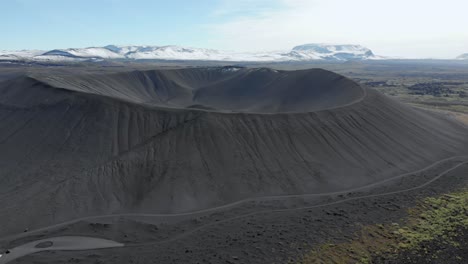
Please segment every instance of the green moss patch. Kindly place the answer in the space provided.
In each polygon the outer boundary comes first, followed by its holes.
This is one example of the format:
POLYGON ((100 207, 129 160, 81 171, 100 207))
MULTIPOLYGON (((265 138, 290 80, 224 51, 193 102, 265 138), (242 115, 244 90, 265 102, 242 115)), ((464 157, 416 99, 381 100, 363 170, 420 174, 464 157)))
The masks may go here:
POLYGON ((374 263, 373 259, 385 257, 385 259, 394 258, 403 252, 414 252, 414 254, 431 254, 433 258, 437 258, 438 252, 427 252, 425 245, 436 242, 444 244, 447 247, 456 248, 461 246, 457 237, 460 236, 460 230, 468 230, 468 188, 461 191, 423 199, 418 205, 412 208, 408 209, 408 216, 400 223, 370 225, 362 227, 354 236, 352 240, 344 243, 336 244, 329 243, 318 246, 305 255, 299 262, 304 264, 315 263, 374 263))

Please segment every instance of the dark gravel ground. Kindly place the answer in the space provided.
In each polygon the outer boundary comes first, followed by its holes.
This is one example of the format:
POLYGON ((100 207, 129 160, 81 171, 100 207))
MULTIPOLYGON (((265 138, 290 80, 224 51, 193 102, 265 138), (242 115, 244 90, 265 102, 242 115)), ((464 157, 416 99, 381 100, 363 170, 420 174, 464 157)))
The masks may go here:
MULTIPOLYGON (((24 257, 12 263, 188 263, 284 263, 297 260, 314 246, 326 242, 337 243, 351 239, 354 233, 363 225, 398 222, 406 216, 406 208, 414 206, 417 200, 426 197, 448 192, 467 185, 468 165, 463 165, 423 188, 412 191, 389 195, 351 200, 331 205, 301 210, 286 211, 263 212, 227 221, 233 213, 242 214, 254 211, 256 206, 250 204, 244 208, 240 207, 195 219, 185 220, 173 225, 143 223, 127 219, 121 219, 116 222, 105 224, 82 222, 61 229, 48 234, 13 242, 17 244, 40 237, 76 234, 110 238, 129 244, 128 248, 67 252, 44 252, 24 257), (207 224, 209 225, 188 235, 180 235, 207 224), (175 237, 181 237, 176 240, 170 240, 175 237)), ((373 189, 369 191, 318 199, 303 200, 299 204, 309 206, 347 199, 354 197, 371 195, 406 189, 422 184, 458 162, 454 160, 418 174, 394 181, 382 187, 373 189)), ((400 258, 390 263, 457 263, 455 262, 424 262, 424 259, 416 259, 412 262, 397 262, 408 259, 403 253, 400 258)), ((258 207, 260 211, 273 206, 276 202, 270 202, 258 207)), ((294 203, 279 203, 279 210, 294 203)))

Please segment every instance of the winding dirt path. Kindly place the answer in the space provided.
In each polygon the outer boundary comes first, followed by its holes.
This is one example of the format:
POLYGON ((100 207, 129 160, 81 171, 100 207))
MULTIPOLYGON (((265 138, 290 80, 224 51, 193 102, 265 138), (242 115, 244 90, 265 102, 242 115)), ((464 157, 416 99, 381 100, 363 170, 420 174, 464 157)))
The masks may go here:
MULTIPOLYGON (((422 172, 437 166, 444 162, 457 159, 468 159, 468 156, 455 156, 437 161, 430 165, 419 170, 406 173, 390 178, 377 182, 347 190, 333 192, 323 193, 288 195, 282 195, 248 198, 224 205, 216 207, 195 211, 183 213, 167 214, 139 213, 130 213, 114 214, 91 216, 79 218, 64 222, 33 230, 26 233, 22 233, 1 238, 0 241, 15 239, 33 234, 68 225, 81 221, 114 217, 136 216, 151 217, 162 217, 166 218, 175 217, 194 217, 203 214, 215 212, 224 209, 226 209, 237 206, 244 203, 253 202, 274 200, 295 198, 314 197, 319 197, 344 194, 364 190, 370 188, 414 174, 422 172)), ((446 171, 438 175, 434 180, 442 176, 448 171, 446 171)), ((467 161, 459 164, 460 166, 467 162, 467 161)), ((342 200, 339 202, 344 202, 348 200, 342 200)), ((452 168, 458 168, 458 165, 452 168)))
MULTIPOLYGON (((195 217, 225 209, 231 208, 240 205, 244 203, 275 200, 296 198, 315 197, 319 197, 337 195, 364 190, 398 179, 414 174, 422 172, 437 166, 444 162, 457 159, 466 159, 467 161, 459 164, 460 166, 468 161, 468 156, 455 156, 440 160, 426 167, 416 171, 406 173, 390 178, 377 182, 347 190, 333 192, 323 193, 288 195, 282 195, 248 198, 224 205, 201 210, 183 213, 167 214, 137 213, 130 213, 114 214, 91 216, 83 217, 37 229, 26 232, 0 238, 0 241, 12 240, 17 238, 26 237, 36 233, 42 232, 72 224, 82 221, 101 219, 112 217, 160 217, 165 219, 172 218, 177 219, 195 217)), ((366 197, 355 198, 342 200, 338 202, 345 202, 350 200, 366 198, 366 197)), ((434 181, 449 171, 447 171, 433 179, 434 181)), ((293 209, 285 209, 286 211, 293 210, 300 210, 297 208, 293 209)), ((402 190, 401 192, 409 191, 410 189, 406 190, 402 190)), ((243 215, 244 216, 249 216, 253 214, 243 215)), ((453 169, 457 168, 459 166, 455 166, 453 169)), ((255 212, 259 214, 264 212, 255 212)), ((221 221, 215 222, 220 224, 221 221)), ((326 206, 325 204, 321 206, 326 206)))
MULTIPOLYGON (((255 201, 273 199, 282 199, 312 196, 323 196, 347 193, 373 187, 381 184, 407 176, 412 174, 419 173, 434 167, 446 161, 463 158, 465 160, 438 174, 433 178, 422 184, 412 188, 384 193, 349 198, 333 202, 310 206, 286 209, 258 211, 210 223, 191 230, 166 240, 126 245, 110 240, 89 237, 67 236, 44 239, 28 243, 10 250, 9 254, 0 255, 0 264, 4 264, 20 257, 42 251, 73 250, 82 250, 99 249, 115 247, 139 247, 143 246, 156 245, 173 242, 179 240, 210 227, 235 220, 266 213, 287 212, 306 210, 344 203, 351 201, 391 195, 417 190, 425 187, 452 171, 464 165, 468 164, 468 156, 456 156, 435 162, 431 165, 417 171, 403 174, 389 179, 350 190, 330 193, 297 195, 273 196, 248 199, 218 207, 190 213, 163 215, 165 214, 122 214, 80 218, 67 222, 35 230, 25 234, 21 234, 14 237, 15 238, 26 236, 39 232, 84 220, 88 220, 113 216, 152 216, 157 217, 166 216, 192 216, 201 212, 210 212, 234 206, 247 201, 255 201)), ((6 237, 1 240, 6 240, 6 237)))
POLYGON ((184 238, 209 227, 236 220, 256 215, 267 213, 290 212, 297 211, 306 210, 334 205, 356 200, 393 195, 412 191, 420 189, 425 187, 437 180, 448 173, 464 165, 468 164, 468 161, 464 161, 446 170, 430 180, 418 186, 402 190, 394 191, 385 193, 355 197, 345 199, 333 202, 316 205, 312 206, 292 208, 288 209, 270 210, 259 211, 238 216, 210 223, 191 230, 169 239, 161 241, 135 244, 130 245, 126 245, 126 247, 138 247, 142 246, 163 244, 176 241, 184 238))

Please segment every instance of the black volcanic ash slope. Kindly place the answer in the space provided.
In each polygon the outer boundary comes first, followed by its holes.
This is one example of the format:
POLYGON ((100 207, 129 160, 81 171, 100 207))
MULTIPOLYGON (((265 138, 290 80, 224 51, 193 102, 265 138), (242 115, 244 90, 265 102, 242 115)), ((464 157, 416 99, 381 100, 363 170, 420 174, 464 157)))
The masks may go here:
POLYGON ((272 113, 285 112, 308 112, 326 108, 332 108, 358 100, 363 96, 363 91, 357 84, 342 76, 324 70, 288 71, 277 71, 265 68, 259 69, 246 69, 230 67, 215 68, 147 71, 140 71, 96 76, 96 75, 53 77, 42 78, 44 82, 52 86, 75 91, 103 95, 136 103, 164 107, 183 108, 194 106, 222 111, 272 113))
POLYGON ((346 189, 374 182, 404 172, 421 168, 433 162, 459 153, 467 148, 467 131, 456 123, 395 102, 372 90, 365 89, 348 79, 330 72, 318 69, 288 72, 264 69, 213 68, 193 68, 176 70, 141 71, 103 75, 23 77, 0 83, 0 207, 2 212, 0 235, 18 232, 27 227, 34 228, 85 216, 125 212, 155 212, 168 213, 198 210, 256 196, 326 192, 346 189), (193 107, 216 110, 198 110, 193 107))

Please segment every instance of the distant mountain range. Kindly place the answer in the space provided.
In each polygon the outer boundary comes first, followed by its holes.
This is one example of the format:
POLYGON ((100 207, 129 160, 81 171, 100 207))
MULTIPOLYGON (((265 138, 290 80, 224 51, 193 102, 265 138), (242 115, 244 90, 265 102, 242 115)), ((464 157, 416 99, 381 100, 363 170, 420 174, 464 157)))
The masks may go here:
POLYGON ((466 54, 463 54, 457 57, 457 59, 462 60, 468 60, 468 53, 464 53, 466 54))
POLYGON ((29 50, 17 51, 0 51, 0 60, 6 60, 11 61, 19 60, 42 61, 88 61, 111 60, 169 60, 192 61, 251 61, 267 62, 302 61, 324 60, 333 61, 366 60, 383 59, 384 57, 374 55, 371 50, 360 45, 341 45, 319 44, 307 44, 294 47, 292 50, 285 51, 263 52, 238 52, 176 46, 122 46, 110 45, 103 47, 56 49, 48 51, 29 50))
MULTIPOLYGON (((290 50, 284 51, 260 52, 240 52, 178 46, 174 45, 164 46, 121 46, 111 45, 100 47, 57 49, 47 51, 35 50, 7 51, 0 51, 0 61, 38 61, 46 62, 54 61, 61 62, 68 61, 72 62, 89 61, 116 60, 156 60, 179 61, 221 61, 244 62, 277 62, 300 61, 327 61, 376 60, 391 59, 393 58, 375 55, 370 49, 360 45, 336 44, 305 44, 294 47, 290 50)), ((468 52, 455 58, 458 60, 468 60, 468 52)))

